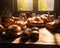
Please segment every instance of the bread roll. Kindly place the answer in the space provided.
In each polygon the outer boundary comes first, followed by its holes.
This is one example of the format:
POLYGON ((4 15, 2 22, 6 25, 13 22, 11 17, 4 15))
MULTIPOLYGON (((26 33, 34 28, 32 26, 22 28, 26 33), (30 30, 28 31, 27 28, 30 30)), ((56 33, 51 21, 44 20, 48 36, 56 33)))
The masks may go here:
POLYGON ((6 32, 7 35, 11 35, 16 36, 21 34, 19 34, 21 31, 21 27, 17 25, 13 25, 9 26, 7 31, 6 32))
POLYGON ((52 22, 50 22, 46 24, 46 28, 52 30, 59 32, 58 31, 60 32, 59 29, 60 31, 60 23, 56 21, 52 22))
POLYGON ((10 18, 6 18, 8 19, 4 19, 4 22, 3 20, 2 24, 5 28, 9 28, 7 27, 11 25, 14 24, 14 20, 10 18))
POLYGON ((39 32, 35 30, 31 32, 33 33, 30 35, 30 40, 34 42, 36 42, 39 38, 39 32))
POLYGON ((27 28, 28 29, 24 30, 21 36, 21 41, 26 42, 30 37, 31 33, 31 29, 27 28))

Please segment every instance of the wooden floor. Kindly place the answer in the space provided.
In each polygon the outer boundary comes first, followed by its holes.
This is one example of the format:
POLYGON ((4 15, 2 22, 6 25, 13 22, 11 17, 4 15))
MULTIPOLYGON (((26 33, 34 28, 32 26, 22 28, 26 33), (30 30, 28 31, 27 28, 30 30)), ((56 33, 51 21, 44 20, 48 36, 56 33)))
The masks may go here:
MULTIPOLYGON (((57 33, 52 33, 52 32, 48 30, 44 27, 45 28, 40 28, 39 31, 39 40, 35 42, 31 42, 29 39, 25 44, 37 44, 50 45, 60 45, 60 33, 55 32, 57 33)), ((16 43, 14 44, 22 43, 20 41, 20 37, 17 38, 13 40, 3 41, 1 40, 0 42, 3 43, 3 42, 8 43, 16 43)))

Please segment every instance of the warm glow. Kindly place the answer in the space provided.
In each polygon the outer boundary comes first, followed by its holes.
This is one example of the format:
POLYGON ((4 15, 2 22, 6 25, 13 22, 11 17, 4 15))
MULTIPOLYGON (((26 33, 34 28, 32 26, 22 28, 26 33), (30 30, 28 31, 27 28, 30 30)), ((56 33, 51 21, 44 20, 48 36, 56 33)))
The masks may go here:
POLYGON ((18 11, 32 11, 33 9, 33 0, 17 0, 17 7, 18 11))
POLYGON ((38 10, 41 11, 46 11, 50 10, 50 11, 54 9, 54 0, 38 0, 38 10))
POLYGON ((38 0, 38 5, 39 3, 38 8, 41 10, 47 10, 48 8, 47 7, 46 0, 38 0))
POLYGON ((5 32, 2 32, 3 35, 5 35, 5 32))
POLYGON ((18 32, 17 35, 21 35, 22 33, 23 32, 18 32))

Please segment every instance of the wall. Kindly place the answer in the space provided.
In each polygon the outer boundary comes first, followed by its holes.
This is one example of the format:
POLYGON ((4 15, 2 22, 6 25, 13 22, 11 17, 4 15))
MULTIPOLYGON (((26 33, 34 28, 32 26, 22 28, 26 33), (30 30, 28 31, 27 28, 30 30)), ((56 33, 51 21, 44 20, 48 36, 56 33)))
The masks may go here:
POLYGON ((10 10, 14 11, 13 4, 13 0, 0 0, 0 9, 1 11, 5 9, 5 8, 12 9, 10 10))

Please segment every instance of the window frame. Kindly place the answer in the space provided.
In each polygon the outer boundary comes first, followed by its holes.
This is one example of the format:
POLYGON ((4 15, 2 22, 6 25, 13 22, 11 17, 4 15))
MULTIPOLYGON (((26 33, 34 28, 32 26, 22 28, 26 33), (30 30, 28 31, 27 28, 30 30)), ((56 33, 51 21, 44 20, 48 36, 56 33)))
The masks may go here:
MULTIPOLYGON (((17 8, 17 0, 14 0, 14 9, 15 13, 19 12, 17 13, 24 13, 22 12, 29 13, 37 13, 44 14, 48 12, 48 11, 38 11, 38 0, 33 0, 33 10, 31 11, 18 11, 17 8)), ((54 14, 55 9, 56 5, 55 7, 56 2, 55 1, 57 0, 54 0, 54 10, 53 11, 49 11, 51 14, 54 14)))

